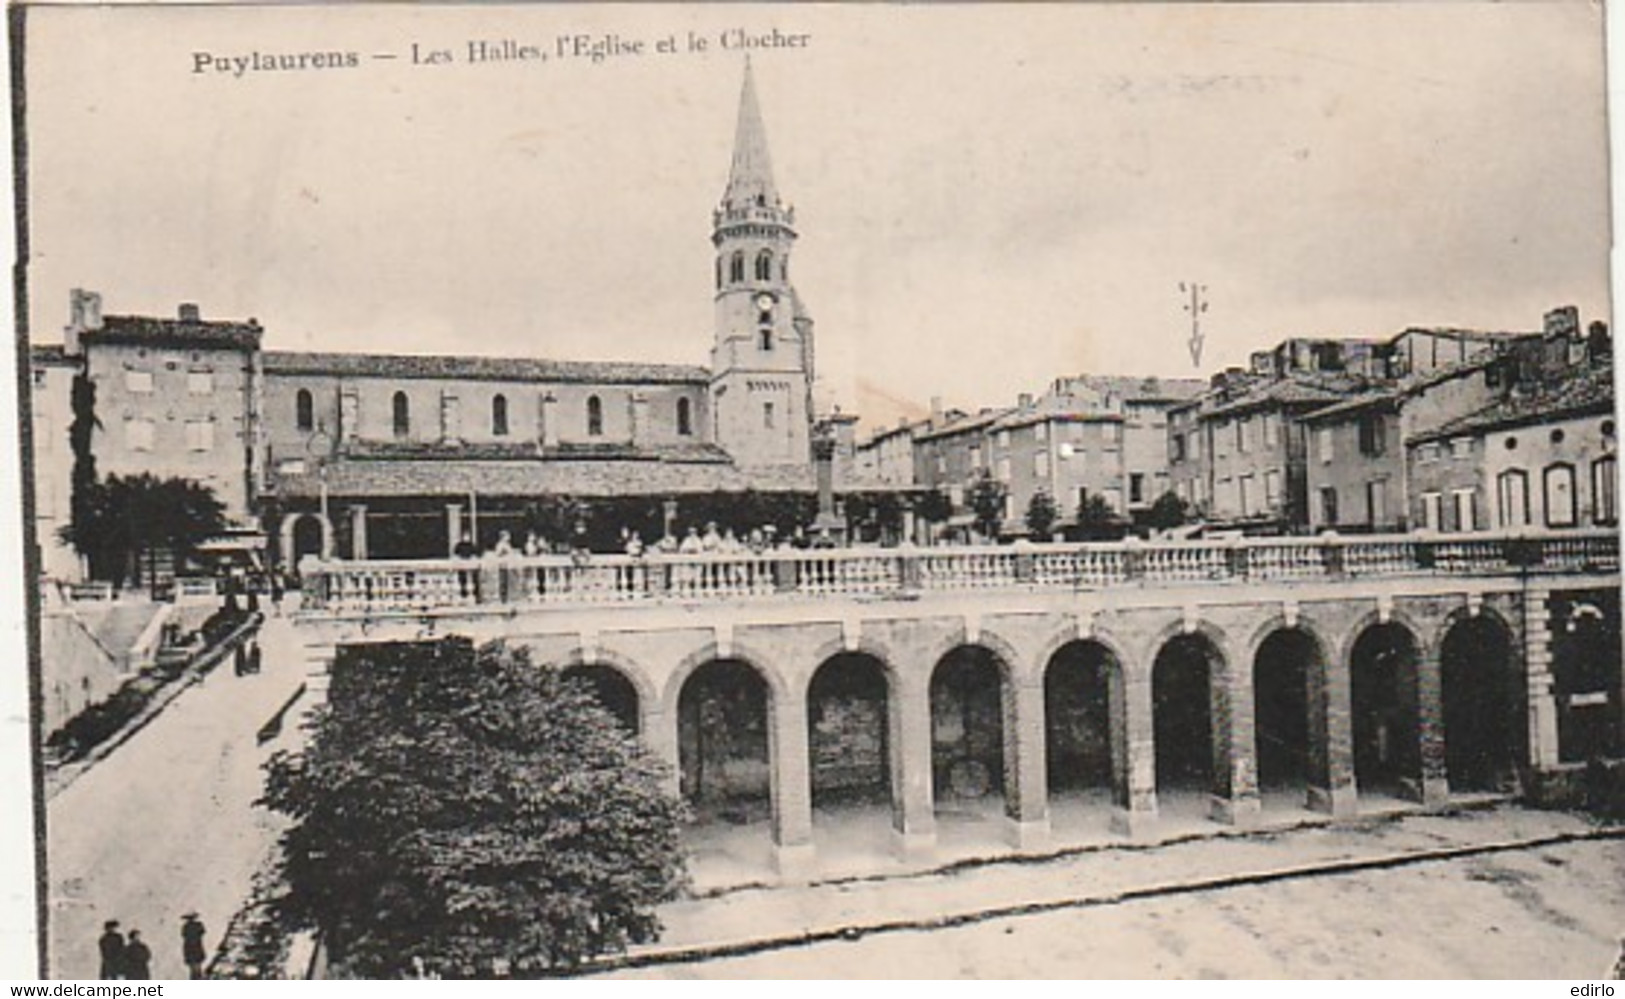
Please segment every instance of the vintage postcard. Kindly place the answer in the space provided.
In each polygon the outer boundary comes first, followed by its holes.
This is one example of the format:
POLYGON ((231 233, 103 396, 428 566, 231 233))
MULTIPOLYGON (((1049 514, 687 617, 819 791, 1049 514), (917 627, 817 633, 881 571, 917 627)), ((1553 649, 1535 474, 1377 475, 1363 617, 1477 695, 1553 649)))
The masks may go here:
POLYGON ((8 791, 38 871, 7 884, 14 975, 56 978, 1305 978, 1598 979, 1625 962, 1625 717, 1604 21, 1600 4, 585 5, 13 5, 22 566, 11 570, 32 652, 7 678, 8 791))

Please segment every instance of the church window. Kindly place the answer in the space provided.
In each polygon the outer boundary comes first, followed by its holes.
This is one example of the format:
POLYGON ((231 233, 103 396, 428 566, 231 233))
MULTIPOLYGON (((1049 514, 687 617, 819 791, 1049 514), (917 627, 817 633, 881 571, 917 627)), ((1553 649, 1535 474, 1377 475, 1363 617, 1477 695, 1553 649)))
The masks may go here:
POLYGON ((770 281, 772 277, 772 252, 763 249, 756 257, 755 276, 758 281, 770 281))
POLYGON ((603 432, 603 409, 601 400, 596 394, 587 398, 587 432, 589 436, 601 436, 603 432))
POLYGON ((769 351, 773 350, 773 330, 769 327, 764 327, 759 330, 759 338, 760 348, 764 351, 769 351))
POLYGON ((494 436, 507 436, 509 432, 508 403, 505 395, 497 394, 492 398, 492 432, 494 436))
POLYGON ((763 425, 765 429, 773 429, 775 423, 774 404, 766 401, 763 405, 763 425))
POLYGON ((729 274, 729 278, 731 282, 742 282, 745 278, 745 261, 743 251, 736 251, 732 256, 730 263, 729 274))
POLYGON ((715 262, 715 282, 718 289, 722 288, 723 280, 723 269, 724 265, 722 259, 719 255, 715 262))
POLYGON ((680 397, 677 401, 676 413, 678 434, 684 436, 692 436, 692 417, 690 399, 680 397))
POLYGON ((393 432, 396 437, 407 437, 410 432, 410 413, 408 396, 402 391, 398 391, 393 395, 392 407, 393 432))
POLYGON ((296 395, 296 425, 298 430, 302 432, 311 432, 314 428, 314 412, 313 397, 310 390, 301 388, 296 395))
POLYGON ((788 255, 780 257, 780 280, 786 282, 789 280, 788 273, 788 255))

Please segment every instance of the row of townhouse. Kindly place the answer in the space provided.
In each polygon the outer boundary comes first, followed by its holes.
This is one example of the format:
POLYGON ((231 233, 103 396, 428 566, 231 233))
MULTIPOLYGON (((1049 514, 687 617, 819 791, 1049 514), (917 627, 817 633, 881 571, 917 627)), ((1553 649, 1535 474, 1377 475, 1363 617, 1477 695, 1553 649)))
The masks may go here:
POLYGON ((1003 486, 1004 502, 1001 535, 1026 535, 1026 513, 1035 495, 1045 494, 1054 501, 1058 518, 1054 529, 1061 533, 1078 526, 1079 516, 1092 495, 1100 498, 1124 522, 1146 511, 1169 486, 1166 446, 1167 410, 1203 389, 1201 380, 1079 375, 1057 379, 1042 396, 1022 395, 1015 406, 983 409, 973 414, 933 407, 932 418, 888 428, 870 437, 857 449, 860 475, 897 487, 939 491, 947 496, 953 509, 947 527, 962 534, 976 518, 969 499, 976 482, 985 477, 1003 486))
POLYGON ((1463 531, 1531 526, 1559 527, 1616 523, 1612 362, 1606 323, 1594 322, 1583 334, 1577 310, 1567 306, 1547 313, 1543 330, 1534 332, 1412 328, 1385 339, 1290 339, 1206 380, 1087 376, 1059 378, 1038 398, 1023 394, 1015 406, 947 412, 935 401, 929 418, 886 427, 855 447, 857 479, 893 488, 943 492, 951 502, 950 530, 963 533, 975 521, 970 492, 983 476, 1004 486, 1003 536, 1023 536, 1027 507, 1040 492, 1055 500, 1060 533, 1075 528, 1090 496, 1099 496, 1123 522, 1137 521, 1167 492, 1184 501, 1195 518, 1211 526, 1257 533, 1432 530, 1463 531))
POLYGON ((1612 361, 1606 324, 1595 322, 1583 336, 1576 309, 1568 307, 1548 312, 1543 331, 1526 333, 1411 329, 1385 342, 1348 341, 1345 356, 1327 349, 1297 367, 1254 361, 1253 370, 1218 375, 1207 392, 1169 414, 1169 463, 1174 490, 1209 524, 1262 533, 1434 530, 1443 532, 1616 524, 1612 361))

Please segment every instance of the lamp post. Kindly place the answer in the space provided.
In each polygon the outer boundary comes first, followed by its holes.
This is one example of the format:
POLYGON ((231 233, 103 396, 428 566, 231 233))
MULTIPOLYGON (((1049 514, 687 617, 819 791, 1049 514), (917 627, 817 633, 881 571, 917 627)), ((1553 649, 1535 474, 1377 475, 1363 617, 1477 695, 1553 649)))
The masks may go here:
POLYGON ((833 461, 837 446, 833 425, 826 421, 820 421, 813 429, 812 449, 817 487, 818 512, 813 525, 815 536, 827 532, 835 544, 845 544, 846 523, 835 512, 833 492, 833 461))
POLYGON ((307 439, 306 450, 317 471, 319 494, 319 515, 321 519, 321 529, 320 556, 324 560, 330 556, 329 544, 332 528, 330 517, 327 472, 327 465, 332 449, 332 440, 322 425, 318 424, 307 439))

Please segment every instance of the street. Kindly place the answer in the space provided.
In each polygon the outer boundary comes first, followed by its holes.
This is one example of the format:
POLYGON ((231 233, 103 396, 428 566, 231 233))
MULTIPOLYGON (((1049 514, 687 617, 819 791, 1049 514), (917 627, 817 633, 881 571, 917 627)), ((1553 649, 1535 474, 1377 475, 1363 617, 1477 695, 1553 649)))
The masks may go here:
POLYGON ((1201 880, 1394 856, 1415 856, 1580 833, 1588 826, 1577 817, 1508 808, 1486 813, 1415 817, 1369 829, 1327 829, 1182 844, 1139 853, 1119 849, 1038 864, 1006 865, 894 881, 737 893, 667 907, 665 941, 654 950, 776 939, 762 952, 621 970, 614 977, 663 978, 1596 978, 1611 969, 1625 931, 1625 840, 1587 839, 1340 873, 1313 874, 1265 883, 1190 889, 1201 880), (975 912, 1010 911, 1027 903, 1054 907, 1029 914, 976 919, 975 912), (808 946, 792 941, 801 932, 819 933, 824 939, 808 946), (851 926, 850 939, 837 939, 841 925, 851 926))
POLYGON ((262 787, 261 763, 278 747, 292 743, 288 730, 264 747, 256 746, 256 731, 291 696, 304 678, 302 661, 290 621, 269 614, 260 635, 264 663, 260 674, 237 677, 228 658, 201 682, 186 690, 146 727, 47 803, 50 973, 53 978, 94 978, 98 973, 97 937, 105 920, 118 919, 124 932, 137 928, 153 952, 154 978, 185 977, 179 934, 182 913, 197 910, 209 932, 205 944, 211 951, 249 892, 251 880, 277 835, 278 818, 252 806, 262 787))

